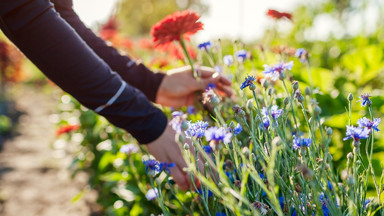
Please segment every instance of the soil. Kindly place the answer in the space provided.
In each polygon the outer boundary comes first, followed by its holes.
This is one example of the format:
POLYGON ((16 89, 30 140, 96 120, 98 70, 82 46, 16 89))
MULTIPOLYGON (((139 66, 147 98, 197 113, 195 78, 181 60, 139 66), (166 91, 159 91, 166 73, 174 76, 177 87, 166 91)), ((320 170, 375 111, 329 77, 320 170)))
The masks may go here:
POLYGON ((94 192, 90 190, 79 200, 75 202, 70 201, 83 190, 87 188, 87 175, 81 173, 72 179, 71 174, 68 168, 72 158, 64 149, 55 149, 52 147, 55 140, 55 125, 50 120, 55 112, 60 97, 58 90, 53 90, 53 92, 45 93, 41 90, 29 86, 17 86, 12 88, 12 92, 13 98, 16 98, 15 107, 23 113, 19 118, 19 123, 16 129, 16 135, 4 142, 3 149, 0 153, 0 216, 54 216, 79 216, 94 215, 94 210, 98 208, 95 204, 96 196, 94 192))

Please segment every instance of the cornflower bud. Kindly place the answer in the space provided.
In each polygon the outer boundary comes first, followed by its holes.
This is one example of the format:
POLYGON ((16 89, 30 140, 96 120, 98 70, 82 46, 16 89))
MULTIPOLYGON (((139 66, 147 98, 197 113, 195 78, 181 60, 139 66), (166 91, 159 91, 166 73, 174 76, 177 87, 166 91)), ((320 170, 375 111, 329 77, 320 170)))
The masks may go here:
POLYGON ((210 163, 206 162, 205 161, 204 166, 207 170, 209 168, 209 164, 210 163))
POLYGON ((180 143, 184 143, 185 139, 184 135, 180 133, 179 135, 178 133, 178 140, 180 143))
POLYGON ((366 104, 367 106, 371 106, 372 105, 372 101, 371 100, 367 100, 366 104))
POLYGON ((287 97, 285 97, 283 101, 283 102, 285 106, 289 104, 289 98, 287 97))
POLYGON ((297 183, 295 183, 295 190, 296 192, 301 193, 302 191, 302 190, 301 186, 297 183))
POLYGON ((351 176, 350 175, 347 179, 347 183, 351 188, 355 183, 355 181, 353 177, 351 176))
POLYGON ((279 78, 280 80, 284 80, 286 78, 284 70, 283 72, 282 70, 279 74, 279 78))
POLYGON ((349 101, 352 101, 354 98, 352 93, 349 93, 348 98, 349 101))
POLYGON ((295 90, 299 89, 299 85, 298 81, 293 81, 292 84, 293 91, 297 91, 295 90))
POLYGON ((229 125, 229 127, 233 130, 236 126, 236 125, 232 120, 229 125))
POLYGON ((186 142, 184 145, 184 149, 187 150, 191 149, 190 148, 190 147, 186 142))
POLYGON ((249 99, 247 102, 247 105, 246 105, 249 111, 252 110, 253 110, 254 106, 253 101, 253 99, 249 99))
POLYGON ((297 99, 298 102, 301 103, 305 100, 304 99, 303 95, 300 95, 297 99))
POLYGON ((268 90, 268 95, 271 96, 273 92, 273 90, 274 89, 270 88, 268 90))
POLYGON ((269 84, 269 82, 265 79, 262 84, 263 88, 266 88, 264 89, 268 88, 269 84))
POLYGON ((237 115, 241 117, 245 116, 245 112, 244 111, 239 105, 236 105, 232 107, 233 112, 234 110, 235 115, 237 115))
POLYGON ((353 156, 354 157, 352 152, 349 152, 347 155, 347 159, 349 160, 353 160, 353 156))
POLYGON ((332 128, 328 127, 326 130, 326 134, 329 136, 330 136, 334 133, 333 132, 332 128))
POLYGON ((240 187, 241 186, 241 182, 239 180, 235 180, 234 183, 235 188, 236 187, 240 187))
POLYGON ((310 88, 307 86, 305 89, 305 95, 310 96, 312 92, 310 88))
POLYGON ((256 85, 253 83, 249 85, 249 89, 253 91, 256 89, 256 85))
POLYGON ((314 109, 314 115, 316 116, 320 115, 322 110, 321 109, 320 107, 316 105, 314 109))
POLYGON ((183 121, 182 124, 182 130, 184 130, 184 131, 188 129, 189 127, 189 125, 187 121, 183 121))

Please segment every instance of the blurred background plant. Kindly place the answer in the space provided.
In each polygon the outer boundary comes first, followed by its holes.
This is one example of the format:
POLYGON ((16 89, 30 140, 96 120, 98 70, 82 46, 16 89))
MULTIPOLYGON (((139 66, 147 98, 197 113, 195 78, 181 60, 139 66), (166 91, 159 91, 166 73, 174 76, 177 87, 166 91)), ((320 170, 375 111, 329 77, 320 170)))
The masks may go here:
MULTIPOLYGON (((241 49, 246 49, 253 58, 243 64, 243 68, 233 67, 225 68, 224 73, 233 79, 236 89, 247 73, 255 75, 257 71, 263 71, 263 64, 272 64, 292 54, 292 50, 303 47, 309 52, 310 68, 314 87, 318 87, 316 97, 322 109, 321 116, 324 125, 333 128, 333 134, 329 149, 333 157, 334 170, 340 175, 347 161, 346 154, 352 151, 352 146, 342 141, 349 118, 345 111, 348 106, 348 94, 358 95, 365 92, 371 92, 372 107, 375 117, 381 117, 384 110, 383 85, 384 55, 384 4, 377 0, 360 1, 356 0, 328 0, 299 5, 292 13, 292 19, 273 19, 261 38, 245 42, 238 38, 234 39, 220 38, 221 49, 214 58, 221 59, 219 53, 230 55, 241 49), (372 6, 378 11, 377 16, 372 18, 372 6)), ((71 132, 61 134, 58 138, 75 143, 74 160, 71 169, 75 172, 86 171, 89 175, 89 185, 99 193, 99 203, 103 206, 106 215, 148 215, 152 213, 160 213, 161 209, 146 199, 145 195, 150 188, 150 179, 145 173, 145 169, 142 163, 142 150, 129 155, 119 151, 124 144, 136 142, 129 135, 111 125, 104 119, 85 109, 64 94, 59 110, 60 119, 58 127, 70 125, 79 125, 78 129, 71 132)), ((154 70, 162 71, 187 64, 180 49, 176 46, 166 51, 155 50, 149 36, 150 27, 165 16, 177 10, 192 9, 202 14, 209 13, 209 8, 201 1, 175 1, 171 0, 153 1, 132 1, 124 0, 119 2, 113 15, 100 29, 100 35, 121 50, 136 58, 141 59, 154 70)), ((3 97, 8 82, 21 81, 40 84, 46 82, 39 72, 17 54, 9 54, 11 45, 0 37, 1 88, 3 97), (22 75, 21 68, 28 72, 26 76, 22 75)), ((190 206, 197 202, 195 194, 178 192, 174 194, 169 192, 165 195, 175 214, 179 214, 185 210, 175 198, 190 206)), ((372 163, 376 173, 381 173, 382 158, 384 153, 384 140, 382 134, 376 132, 372 163)), ((305 87, 310 85, 307 65, 300 63, 299 59, 294 59, 293 78, 305 87)), ((197 51, 197 41, 190 43, 189 52, 196 62, 206 65, 211 65, 206 53, 197 51)), ((353 102, 351 113, 351 122, 356 123, 357 119, 365 115, 365 110, 357 103, 353 102)), ((10 130, 9 117, 1 117, 0 122, 0 132, 10 130)), ((200 120, 207 117, 207 113, 200 112, 190 116, 192 121, 200 120)), ((369 197, 376 193, 371 180, 367 188, 369 197)), ((228 111, 224 119, 229 119, 232 114, 228 111)), ((231 105, 226 105, 225 111, 230 109, 231 105)), ((82 198, 80 193, 74 200, 82 198)), ((169 115, 171 110, 164 108, 169 115)))

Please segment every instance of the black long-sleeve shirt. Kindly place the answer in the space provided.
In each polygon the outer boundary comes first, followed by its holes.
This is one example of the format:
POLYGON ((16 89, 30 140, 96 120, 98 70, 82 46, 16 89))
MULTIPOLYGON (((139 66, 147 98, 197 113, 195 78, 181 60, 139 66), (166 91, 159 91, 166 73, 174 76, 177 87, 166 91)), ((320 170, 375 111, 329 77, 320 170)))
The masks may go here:
POLYGON ((82 104, 107 118, 112 123, 126 130, 134 136, 139 142, 144 144, 153 141, 163 133, 167 123, 166 116, 149 102, 147 98, 155 100, 157 89, 163 77, 159 74, 155 74, 140 64, 130 64, 131 60, 127 57, 119 55, 116 50, 108 46, 83 25, 72 9, 72 1, 56 0, 56 9, 60 12, 61 16, 56 12, 49 0, 0 0, 0 28, 7 36, 42 72, 65 91, 72 95, 82 104), (139 87, 142 91, 135 89, 139 87))

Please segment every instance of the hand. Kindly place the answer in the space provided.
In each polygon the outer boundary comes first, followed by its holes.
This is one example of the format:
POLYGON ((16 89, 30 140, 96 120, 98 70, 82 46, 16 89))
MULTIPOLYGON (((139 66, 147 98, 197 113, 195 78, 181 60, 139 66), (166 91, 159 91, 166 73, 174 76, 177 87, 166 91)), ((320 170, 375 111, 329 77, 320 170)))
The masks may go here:
MULTIPOLYGON (((187 190, 194 187, 190 183, 192 178, 183 171, 182 169, 188 167, 183 157, 180 149, 178 143, 175 142, 175 137, 176 133, 168 124, 163 134, 157 139, 151 143, 147 144, 147 149, 149 153, 155 157, 158 161, 170 163, 175 163, 176 167, 170 168, 171 175, 176 183, 181 190, 187 190)), ((200 170, 204 170, 203 163, 200 157, 198 162, 200 170)), ((190 150, 194 152, 193 148, 190 148, 190 150)), ((199 182, 195 179, 196 184, 199 182)))
POLYGON ((193 78, 190 66, 186 66, 168 71, 162 82, 159 87, 157 94, 156 103, 166 106, 170 106, 175 108, 183 106, 188 106, 194 104, 194 97, 196 91, 204 91, 208 84, 212 83, 216 85, 218 91, 224 92, 225 95, 230 96, 233 94, 230 88, 231 84, 231 81, 215 72, 212 68, 206 67, 199 67, 199 71, 201 78, 200 83, 197 79, 193 78))

